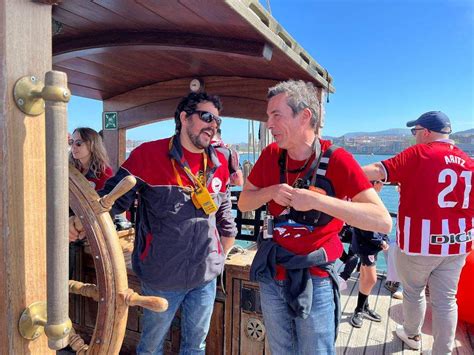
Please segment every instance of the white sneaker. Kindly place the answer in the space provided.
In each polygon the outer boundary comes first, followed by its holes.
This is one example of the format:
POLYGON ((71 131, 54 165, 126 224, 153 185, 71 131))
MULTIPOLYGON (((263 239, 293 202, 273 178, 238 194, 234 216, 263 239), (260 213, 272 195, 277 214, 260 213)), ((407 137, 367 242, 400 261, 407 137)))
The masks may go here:
POLYGON ((393 293, 392 296, 392 297, 396 299, 403 300, 403 291, 400 289, 399 289, 393 293))
POLYGON ((396 329, 396 333, 399 338, 407 345, 412 349, 415 350, 419 350, 421 346, 421 337, 419 334, 411 337, 408 336, 405 331, 403 325, 397 325, 396 329))
POLYGON ((388 281, 386 281, 384 285, 384 287, 392 293, 392 297, 396 299, 402 300, 403 298, 403 290, 402 286, 400 282, 388 281))
POLYGON ((339 290, 342 291, 348 288, 347 283, 343 278, 338 275, 339 290))

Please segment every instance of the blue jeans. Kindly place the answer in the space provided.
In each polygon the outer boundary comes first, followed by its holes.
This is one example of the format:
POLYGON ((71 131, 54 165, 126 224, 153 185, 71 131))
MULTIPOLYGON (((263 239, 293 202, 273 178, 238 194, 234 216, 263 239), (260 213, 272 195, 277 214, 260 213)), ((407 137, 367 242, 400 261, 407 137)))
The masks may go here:
POLYGON ((298 318, 294 318, 290 315, 289 308, 284 299, 283 290, 286 281, 275 281, 268 284, 260 282, 261 302, 267 335, 272 355, 303 354, 335 354, 335 308, 332 283, 329 277, 323 278, 312 276, 313 288, 313 296, 311 312, 307 319, 298 318))
POLYGON ((163 354, 163 349, 164 341, 176 312, 181 307, 181 333, 180 354, 205 354, 205 340, 209 329, 216 293, 216 278, 214 280, 200 287, 189 290, 177 291, 162 291, 154 289, 142 282, 142 291, 143 295, 152 296, 159 296, 168 300, 168 310, 162 313, 158 313, 144 309, 144 314, 142 320, 142 333, 137 349, 137 354, 141 355, 150 354, 156 355, 163 354))

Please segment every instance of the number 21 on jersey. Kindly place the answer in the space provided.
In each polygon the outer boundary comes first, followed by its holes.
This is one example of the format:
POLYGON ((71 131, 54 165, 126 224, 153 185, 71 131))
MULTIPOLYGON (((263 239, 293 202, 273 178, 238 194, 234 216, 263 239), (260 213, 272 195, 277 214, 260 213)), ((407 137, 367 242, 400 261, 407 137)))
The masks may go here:
POLYGON ((448 194, 455 190, 458 183, 461 184, 464 182, 464 186, 462 206, 463 209, 467 209, 469 206, 469 198, 472 187, 472 171, 463 171, 458 175, 453 169, 446 168, 441 171, 438 177, 438 183, 445 183, 449 180, 449 184, 439 193, 438 198, 438 203, 441 208, 451 208, 455 207, 458 203, 458 201, 451 201, 446 199, 448 194))

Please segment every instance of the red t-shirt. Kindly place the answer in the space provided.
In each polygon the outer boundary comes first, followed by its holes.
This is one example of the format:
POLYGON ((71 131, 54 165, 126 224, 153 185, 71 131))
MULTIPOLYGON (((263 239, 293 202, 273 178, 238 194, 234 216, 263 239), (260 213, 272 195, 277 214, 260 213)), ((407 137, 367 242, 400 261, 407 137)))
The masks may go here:
POLYGON ((474 162, 461 150, 454 146, 453 141, 444 140, 425 144, 417 144, 405 150, 394 157, 381 163, 386 168, 387 181, 400 183, 400 199, 397 228, 397 243, 405 253, 416 255, 439 255, 443 256, 465 254, 471 250, 474 233, 474 189, 472 188, 474 171, 474 162))
MULTIPOLYGON (((187 162, 191 171, 194 175, 202 180, 202 177, 204 173, 204 159, 202 153, 194 153, 189 151, 182 147, 183 154, 184 158, 187 162)), ((210 193, 216 193, 220 191, 225 191, 229 178, 228 171, 225 169, 219 169, 217 173, 211 181, 207 181, 208 186, 207 186, 210 193)), ((183 180, 184 185, 194 185, 189 178, 181 168, 176 164, 176 168, 183 180)), ((227 162, 223 156, 216 152, 218 155, 221 165, 225 166, 227 162), (222 157, 224 160, 222 161, 222 157)), ((206 155, 206 163, 207 167, 212 166, 212 163, 206 155)))
MULTIPOLYGON (((341 256, 343 248, 338 235, 344 222, 334 217, 326 226, 315 227, 312 231, 308 228, 286 226, 274 230, 273 240, 286 249, 296 254, 303 255, 323 247, 330 262, 334 261, 341 256)), ((359 193, 372 186, 358 164, 350 153, 341 148, 333 151, 325 176, 332 183, 335 193, 335 197, 344 200, 351 199, 359 193)), ((253 185, 259 188, 280 184, 280 169, 278 163, 282 150, 274 143, 264 149, 260 157, 253 168, 248 178, 253 185)), ((291 173, 285 174, 290 186, 298 178, 304 177, 310 168, 314 155, 308 163, 306 169, 300 173, 291 173)), ((286 209, 272 200, 269 204, 269 211, 271 215, 278 216, 286 209)), ((288 170, 294 170, 303 167, 306 161, 294 161, 287 155, 288 170)), ((310 269, 311 273, 318 276, 327 276, 325 272, 315 267, 310 269)), ((329 148, 331 141, 320 140, 323 154, 329 148)), ((284 277, 284 270, 280 267, 277 271, 277 279, 284 277)))
MULTIPOLYGON (((122 167, 151 186, 168 185, 179 186, 179 182, 172 166, 169 150, 169 143, 171 138, 168 138, 145 143, 135 149, 127 160, 122 165, 122 167)), ((210 181, 206 181, 208 190, 211 194, 226 191, 229 178, 229 173, 227 168, 218 168, 210 181)), ((186 160, 192 173, 197 176, 202 174, 204 167, 203 153, 193 153, 181 147, 183 152, 184 160, 186 160)), ((194 187, 194 183, 187 175, 179 163, 175 161, 176 170, 184 186, 190 186, 194 187)), ((220 152, 216 152, 219 162, 222 166, 226 167, 227 162, 224 155, 220 152)), ((213 164, 210 158, 207 155, 207 169, 212 168, 213 164)))

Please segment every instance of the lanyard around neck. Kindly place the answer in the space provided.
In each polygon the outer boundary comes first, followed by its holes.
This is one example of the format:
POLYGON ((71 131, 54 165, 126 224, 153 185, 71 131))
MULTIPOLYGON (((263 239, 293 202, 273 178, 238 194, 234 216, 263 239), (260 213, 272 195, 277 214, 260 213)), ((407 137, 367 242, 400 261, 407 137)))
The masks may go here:
MULTIPOLYGON (((184 158, 184 155, 180 157, 180 161, 179 162, 181 167, 192 182, 195 188, 202 183, 203 186, 207 186, 206 178, 207 166, 207 154, 203 151, 203 163, 204 167, 203 172, 203 181, 199 180, 199 177, 192 173, 188 163, 184 158)), ((171 162, 173 169, 175 175, 179 186, 184 187, 182 179, 176 167, 175 162, 176 158, 171 158, 171 162)), ((170 152, 173 144, 173 139, 170 139, 169 147, 170 152)))
MULTIPOLYGON (((296 169, 298 173, 296 180, 304 170, 306 170, 308 163, 314 153, 314 157, 315 156, 311 165, 304 179, 307 180, 313 171, 314 173, 312 181, 314 184, 316 177, 315 173, 320 162, 322 155, 322 151, 320 142, 318 138, 316 137, 312 145, 312 152, 310 156, 305 163, 300 172, 300 169, 296 169)), ((288 166, 288 155, 286 150, 282 150, 278 163, 280 167, 280 183, 288 183, 288 172, 295 173, 294 171, 289 171, 288 166)))

